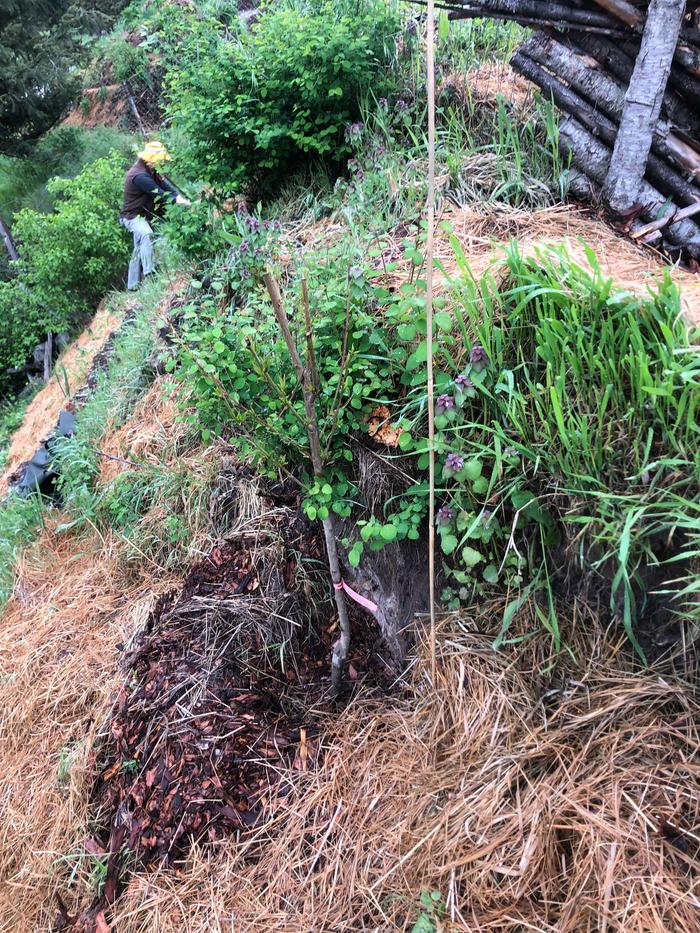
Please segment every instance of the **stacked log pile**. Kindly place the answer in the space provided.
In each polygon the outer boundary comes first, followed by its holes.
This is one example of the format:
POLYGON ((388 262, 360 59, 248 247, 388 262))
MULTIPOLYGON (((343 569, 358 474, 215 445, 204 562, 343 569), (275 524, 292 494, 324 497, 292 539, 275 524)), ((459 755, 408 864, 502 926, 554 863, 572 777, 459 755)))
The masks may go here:
POLYGON ((535 84, 567 115, 560 126, 560 145, 570 159, 570 189, 575 196, 603 204, 634 238, 696 263, 700 256, 700 0, 527 0, 447 0, 439 5, 450 10, 450 18, 490 17, 516 21, 535 30, 519 48, 511 61, 515 70, 535 84))

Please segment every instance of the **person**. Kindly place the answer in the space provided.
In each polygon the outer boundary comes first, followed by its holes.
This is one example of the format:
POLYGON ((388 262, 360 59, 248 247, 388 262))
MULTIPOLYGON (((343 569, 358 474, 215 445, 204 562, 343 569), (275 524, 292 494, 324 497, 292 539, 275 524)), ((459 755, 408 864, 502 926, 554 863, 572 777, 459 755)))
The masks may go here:
POLYGON ((157 170, 172 158, 164 145, 157 140, 148 143, 138 155, 137 160, 128 171, 125 178, 123 206, 120 215, 120 224, 133 234, 134 248, 128 270, 128 290, 135 290, 143 279, 154 271, 153 231, 152 222, 155 218, 163 216, 166 206, 171 203, 189 205, 190 201, 181 195, 170 181, 157 170))

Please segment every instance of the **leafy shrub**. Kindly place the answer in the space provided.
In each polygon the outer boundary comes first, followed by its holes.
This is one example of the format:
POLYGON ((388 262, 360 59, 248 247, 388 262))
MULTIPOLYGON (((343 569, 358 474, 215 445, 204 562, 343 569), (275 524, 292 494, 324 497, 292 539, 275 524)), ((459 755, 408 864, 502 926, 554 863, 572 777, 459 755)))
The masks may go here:
POLYGON ((226 190, 258 183, 269 184, 302 163, 315 158, 343 159, 348 150, 344 136, 345 128, 359 118, 361 97, 371 90, 380 95, 390 79, 382 67, 387 58, 389 42, 398 22, 389 5, 373 0, 360 6, 352 16, 330 3, 310 4, 295 9, 284 5, 267 9, 253 30, 241 31, 234 41, 220 41, 205 58, 183 53, 184 63, 169 74, 170 114, 176 126, 184 130, 189 141, 189 171, 195 176, 226 190))
MULTIPOLYGON (((652 579, 671 583, 662 613, 700 615, 686 563, 700 556, 700 462, 697 418, 700 378, 681 319, 678 291, 669 278, 646 298, 614 289, 588 251, 590 269, 572 262, 564 250, 547 249, 528 259, 513 245, 498 268, 475 281, 456 239, 459 271, 450 279, 448 296, 436 299, 436 443, 438 487, 438 537, 444 557, 445 603, 470 603, 494 587, 512 594, 499 641, 506 639, 512 617, 527 593, 541 592, 540 619, 560 648, 556 595, 585 579, 635 640, 635 623, 650 609, 652 579)), ((313 519, 332 512, 355 519, 356 532, 348 540, 350 564, 360 564, 365 548, 377 550, 396 540, 418 538, 427 513, 426 358, 425 282, 419 277, 424 258, 416 245, 406 240, 403 254, 413 262, 416 274, 396 292, 383 286, 384 271, 347 266, 354 253, 341 245, 325 257, 309 257, 303 275, 308 279, 319 384, 317 411, 327 470, 321 481, 308 477, 309 456, 303 399, 270 305, 255 276, 233 283, 237 297, 230 303, 225 278, 187 310, 179 376, 193 389, 194 421, 209 433, 225 433, 246 454, 274 473, 280 467, 305 479, 307 515, 313 519), (351 440, 367 433, 367 416, 381 402, 404 431, 398 440, 407 470, 404 490, 392 491, 378 502, 363 501, 351 440)), ((287 289, 286 302, 302 353, 306 343, 299 278, 287 289)))
POLYGON ((13 214, 26 207, 41 211, 50 211, 54 206, 54 198, 47 192, 46 182, 53 177, 71 178, 80 172, 86 165, 115 151, 123 153, 125 157, 131 152, 132 139, 128 135, 110 127, 87 128, 72 126, 59 126, 45 135, 32 149, 31 156, 21 157, 0 156, 0 203, 4 220, 9 224, 13 214))
POLYGON ((26 208, 16 216, 14 230, 21 256, 16 266, 16 277, 7 282, 0 282, 0 371, 21 365, 34 345, 49 331, 56 333, 70 329, 86 312, 90 311, 113 283, 124 273, 129 253, 127 238, 117 221, 122 188, 124 163, 121 155, 115 154, 91 164, 73 180, 55 179, 47 186, 50 194, 57 198, 55 211, 46 215, 26 208))
POLYGON ((48 185, 49 192, 57 198, 55 210, 48 215, 25 209, 16 216, 14 230, 22 256, 19 266, 20 277, 32 294, 32 300, 44 308, 47 329, 64 330, 73 317, 90 309, 122 272, 129 252, 124 232, 117 222, 123 184, 124 160, 117 154, 92 163, 74 179, 54 179, 48 185))

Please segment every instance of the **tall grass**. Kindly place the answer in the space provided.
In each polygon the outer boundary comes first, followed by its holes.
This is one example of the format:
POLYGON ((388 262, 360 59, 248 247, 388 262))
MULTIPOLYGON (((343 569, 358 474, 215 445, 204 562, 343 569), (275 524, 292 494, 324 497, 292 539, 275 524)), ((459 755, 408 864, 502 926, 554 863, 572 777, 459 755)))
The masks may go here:
POLYGON ((459 427, 463 441, 477 450, 516 451, 518 482, 526 482, 563 531, 563 540, 549 548, 535 542, 542 564, 540 579, 550 585, 566 564, 594 577, 609 594, 611 610, 636 644, 635 626, 660 599, 666 617, 682 617, 700 623, 699 589, 692 573, 700 564, 700 359, 682 318, 678 290, 668 275, 644 297, 617 289, 603 274, 592 250, 587 248, 588 269, 571 261, 564 247, 542 249, 527 258, 513 242, 499 269, 475 281, 457 240, 453 240, 460 272, 451 281, 460 327, 484 346, 499 383, 471 411, 472 420, 459 427))

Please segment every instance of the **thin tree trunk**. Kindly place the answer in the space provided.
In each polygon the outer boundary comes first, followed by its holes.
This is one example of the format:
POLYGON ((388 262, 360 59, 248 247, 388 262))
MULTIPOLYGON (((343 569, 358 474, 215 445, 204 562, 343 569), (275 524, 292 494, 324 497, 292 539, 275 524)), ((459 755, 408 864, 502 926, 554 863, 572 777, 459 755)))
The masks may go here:
POLYGON ((50 379, 52 366, 53 346, 53 336, 52 332, 48 332, 45 344, 44 357, 44 370, 43 375, 45 383, 50 379))
MULTIPOLYGON (((272 303, 276 318, 289 352, 303 392, 311 459, 315 477, 323 476, 323 466, 314 394, 315 366, 314 358, 310 350, 307 366, 303 364, 292 335, 277 282, 269 271, 263 277, 272 303)), ((345 671, 351 640, 350 626, 332 516, 330 512, 328 517, 322 521, 328 559, 340 628, 340 637, 333 646, 332 659, 332 690, 336 696, 341 693, 345 680, 345 671)))
POLYGON ((685 9, 685 0, 650 0, 641 47, 627 93, 619 130, 604 189, 604 196, 611 209, 619 214, 630 211, 638 200, 650 150, 668 80, 685 9))
POLYGON ((3 240, 5 248, 11 261, 17 261, 19 257, 15 244, 9 229, 3 220, 2 216, 0 216, 0 234, 3 240))

